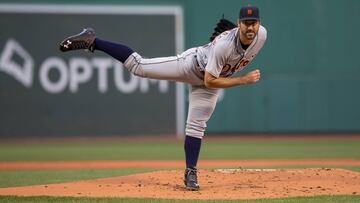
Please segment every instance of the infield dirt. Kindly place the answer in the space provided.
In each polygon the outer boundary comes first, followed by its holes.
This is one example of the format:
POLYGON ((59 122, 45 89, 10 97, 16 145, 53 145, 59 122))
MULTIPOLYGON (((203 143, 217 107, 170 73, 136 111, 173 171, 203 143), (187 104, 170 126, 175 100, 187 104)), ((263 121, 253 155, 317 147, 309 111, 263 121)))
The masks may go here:
POLYGON ((234 169, 199 170, 198 174, 201 186, 201 191, 186 191, 183 186, 182 180, 183 170, 164 170, 140 174, 68 183, 6 188, 0 188, 0 195, 35 196, 53 196, 94 197, 126 197, 149 198, 180 199, 247 199, 270 198, 277 198, 299 196, 334 195, 360 195, 360 173, 342 169, 331 169, 323 168, 321 169, 286 169, 288 170, 276 169, 253 170, 234 169))

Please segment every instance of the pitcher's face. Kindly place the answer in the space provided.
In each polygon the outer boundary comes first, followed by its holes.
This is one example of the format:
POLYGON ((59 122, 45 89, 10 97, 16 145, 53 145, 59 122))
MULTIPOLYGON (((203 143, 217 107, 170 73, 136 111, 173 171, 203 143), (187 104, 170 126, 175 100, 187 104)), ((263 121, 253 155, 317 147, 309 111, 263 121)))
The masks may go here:
POLYGON ((257 34, 260 26, 260 22, 257 20, 245 20, 243 21, 239 21, 238 23, 239 29, 242 35, 248 40, 253 40, 257 34))

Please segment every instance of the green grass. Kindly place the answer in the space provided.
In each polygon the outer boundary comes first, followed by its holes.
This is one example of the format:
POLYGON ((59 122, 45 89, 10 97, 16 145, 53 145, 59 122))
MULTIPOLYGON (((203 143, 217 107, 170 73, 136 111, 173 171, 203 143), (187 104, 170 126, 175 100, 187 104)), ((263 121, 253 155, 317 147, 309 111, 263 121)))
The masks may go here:
POLYGON ((151 171, 155 171, 150 169, 111 169, 93 170, 83 169, 81 170, 43 170, 5 171, 0 171, 0 187, 9 187, 22 186, 42 184, 59 183, 68 182, 73 182, 83 180, 102 178, 127 175, 132 174, 146 172, 151 171))
MULTIPOLYGON (((165 160, 183 160, 183 146, 181 141, 174 143, 118 143, 78 144, 74 143, 68 144, 0 144, 0 161, 60 161, 83 160, 146 160, 150 159, 165 160)), ((200 159, 290 159, 360 159, 360 140, 323 140, 311 141, 291 140, 247 141, 243 140, 227 141, 205 141, 203 145, 200 159)), ((0 171, 0 187, 8 187, 65 182, 125 175, 150 171, 152 169, 128 169, 88 170, 34 170, 0 171)), ((360 202, 360 196, 349 195, 351 196, 331 196, 309 197, 263 200, 233 201, 207 201, 140 199, 104 198, 73 198, 51 197, 26 197, 0 196, 0 202, 103 202, 123 202, 138 203, 152 202, 156 203, 169 202, 177 203, 214 202, 273 203, 277 202, 284 203, 328 203, 347 202, 351 203, 360 202)), ((332 168, 342 168, 360 172, 360 167, 356 166, 332 166, 332 168)), ((284 166, 275 168, 315 168, 323 166, 284 166)))
MULTIPOLYGON (((21 144, 0 144, 0 161, 46 161, 69 160, 146 160, 150 159, 165 160, 182 160, 184 156, 183 153, 183 145, 180 141, 177 143, 112 143, 88 144, 33 144, 29 145, 21 144)), ((345 158, 360 159, 360 140, 304 141, 295 140, 293 141, 238 141, 208 141, 204 140, 201 155, 201 159, 330 159, 345 158)))
POLYGON ((202 158, 207 159, 259 159, 303 159, 316 158, 320 159, 353 158, 360 158, 360 140, 356 141, 345 140, 343 141, 309 141, 311 140, 303 141, 296 140, 292 141, 287 141, 283 140, 279 141, 272 140, 274 141, 254 141, 218 142, 205 144, 202 153, 202 158))
POLYGON ((76 202, 83 203, 129 203, 164 203, 168 202, 175 203, 228 203, 232 203, 236 202, 243 203, 341 203, 356 203, 360 202, 360 196, 352 195, 354 196, 328 196, 306 197, 301 197, 281 199, 270 199, 248 200, 186 200, 170 200, 148 199, 140 199, 118 198, 80 198, 58 197, 24 197, 4 196, 0 196, 0 202, 21 202, 32 203, 47 202, 72 203, 76 202))

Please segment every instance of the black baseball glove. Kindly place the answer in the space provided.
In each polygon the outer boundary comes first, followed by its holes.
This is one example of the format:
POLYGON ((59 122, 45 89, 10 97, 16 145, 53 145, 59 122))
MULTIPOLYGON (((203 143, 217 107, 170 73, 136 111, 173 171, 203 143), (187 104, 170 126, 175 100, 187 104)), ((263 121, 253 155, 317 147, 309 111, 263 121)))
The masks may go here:
POLYGON ((213 41, 215 38, 216 37, 222 33, 222 32, 233 29, 233 28, 237 27, 234 23, 224 18, 222 18, 217 24, 217 25, 214 29, 214 31, 211 36, 210 39, 210 41, 213 41))

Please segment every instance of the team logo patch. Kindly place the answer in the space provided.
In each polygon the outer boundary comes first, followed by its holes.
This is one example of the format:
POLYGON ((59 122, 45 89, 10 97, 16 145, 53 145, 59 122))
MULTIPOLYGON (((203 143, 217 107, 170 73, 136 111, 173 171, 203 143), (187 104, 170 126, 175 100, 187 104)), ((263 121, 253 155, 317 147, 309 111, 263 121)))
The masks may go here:
POLYGON ((248 15, 252 15, 253 11, 250 9, 248 9, 247 12, 248 15))

